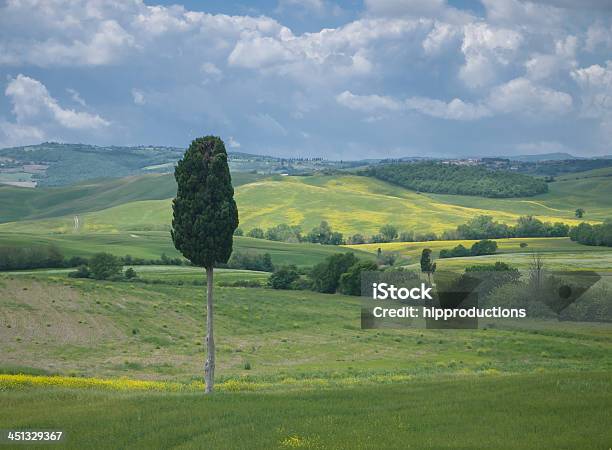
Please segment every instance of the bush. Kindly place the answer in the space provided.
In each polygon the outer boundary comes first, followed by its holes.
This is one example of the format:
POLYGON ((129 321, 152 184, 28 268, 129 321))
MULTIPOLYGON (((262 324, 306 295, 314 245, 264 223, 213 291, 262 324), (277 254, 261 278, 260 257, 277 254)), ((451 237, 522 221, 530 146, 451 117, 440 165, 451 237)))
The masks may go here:
POLYGON ((335 293, 338 287, 341 275, 346 272, 353 265, 358 261, 354 254, 349 252, 349 253, 330 255, 325 261, 314 266, 311 271, 310 275, 313 290, 324 293, 335 293))
POLYGON ((244 234, 243 230, 239 227, 237 228, 236 228, 234 232, 234 236, 243 236, 244 234))
POLYGON ((353 236, 349 237, 347 243, 350 244, 356 245, 357 244, 362 244, 366 243, 366 240, 364 236, 360 234, 354 234, 353 236))
POLYGON ((98 253, 91 258, 89 267, 92 277, 99 280, 104 280, 114 278, 120 276, 122 268, 122 262, 120 258, 108 253, 98 253))
POLYGON ((608 219, 601 224, 592 225, 584 222, 575 227, 572 227, 569 234, 572 241, 576 241, 581 244, 595 246, 612 246, 612 220, 608 219))
POLYGON ((77 270, 68 274, 69 277, 74 278, 90 278, 91 274, 90 270, 89 269, 86 265, 80 265, 77 270))
POLYGON ((292 289, 294 284, 300 277, 297 269, 295 265, 291 265, 278 268, 275 272, 271 274, 268 280, 268 284, 271 288, 276 289, 292 289))
POLYGON ((327 221, 322 221, 318 226, 313 228, 308 234, 305 239, 307 242, 324 244, 325 245, 340 245, 344 243, 342 233, 334 232, 330 226, 327 221))
POLYGON ((268 272, 272 272, 274 269, 271 258, 269 253, 260 254, 250 253, 234 252, 231 257, 227 265, 229 268, 236 269, 252 270, 268 272))
POLYGON ((301 228, 298 226, 292 226, 285 224, 280 224, 275 226, 268 229, 265 234, 265 239, 274 241, 287 242, 299 242, 301 239, 301 228))
POLYGON ((457 245, 457 246, 450 250, 446 249, 442 249, 439 254, 440 259, 441 258, 462 257, 471 256, 471 251, 461 244, 457 245))
POLYGON ((496 253, 497 248, 497 243, 494 241, 485 239, 477 242, 472 245, 470 252, 472 256, 488 255, 496 253))
POLYGON ((127 280, 137 278, 137 276, 138 276, 136 272, 133 268, 130 267, 126 269, 124 275, 127 280))
POLYGON ((342 294, 359 296, 361 293, 361 273, 364 271, 375 271, 378 269, 376 263, 369 261, 359 261, 354 264, 344 273, 340 277, 339 289, 342 294))
POLYGON ((64 267, 65 263, 63 254, 61 250, 55 246, 51 245, 49 246, 6 246, 0 247, 0 270, 13 270, 58 267, 64 267))
POLYGON ((250 237, 260 239, 264 239, 265 235, 264 236, 264 232, 261 228, 257 228, 257 227, 252 229, 247 233, 247 237, 250 237))

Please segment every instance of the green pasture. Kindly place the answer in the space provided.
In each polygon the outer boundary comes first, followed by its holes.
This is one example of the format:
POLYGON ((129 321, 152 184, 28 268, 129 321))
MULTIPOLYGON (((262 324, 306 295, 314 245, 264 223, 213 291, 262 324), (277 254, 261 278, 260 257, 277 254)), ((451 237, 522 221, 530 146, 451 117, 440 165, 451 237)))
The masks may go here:
MULTIPOLYGON (((612 198, 606 194, 611 188, 612 178, 592 178, 551 183, 551 193, 526 199, 488 199, 477 197, 422 194, 367 177, 336 175, 333 176, 275 177, 251 181, 236 187, 236 199, 239 208, 241 228, 246 231, 254 227, 267 228, 280 223, 297 224, 307 231, 325 219, 336 229, 346 234, 361 233, 367 235, 375 234, 383 224, 392 223, 402 230, 411 230, 417 232, 439 232, 452 229, 478 215, 491 215, 496 220, 513 224, 520 215, 532 214, 545 221, 560 221, 570 224, 581 222, 573 216, 575 209, 581 207, 587 210, 586 220, 600 221, 609 216, 612 209, 612 198)), ((171 218, 171 199, 133 201, 92 211, 93 207, 79 209, 75 205, 70 206, 70 214, 41 220, 1 224, 0 230, 16 230, 32 233, 106 232, 168 230, 171 218), (79 220, 75 226, 75 214, 79 220)))
MULTIPOLYGON (((121 256, 130 255, 134 257, 149 259, 159 259, 163 252, 170 257, 181 256, 174 247, 169 232, 75 233, 61 234, 0 232, 0 245, 12 246, 55 245, 63 251, 66 256, 80 256, 87 257, 99 252, 106 252, 121 256)), ((245 237, 234 237, 234 251, 239 252, 257 254, 269 253, 274 264, 280 265, 289 264, 294 264, 298 266, 311 266, 321 261, 332 254, 353 251, 359 258, 374 258, 371 254, 357 249, 353 250, 338 246, 327 246, 305 243, 285 243, 245 237)))
POLYGON ((418 380, 382 386, 280 393, 217 394, 213 395, 170 393, 133 393, 47 388, 1 392, 3 407, 0 411, 0 422, 8 429, 41 429, 64 430, 63 448, 171 448, 194 449, 248 448, 277 449, 289 448, 334 449, 426 448, 505 449, 607 449, 612 439, 610 428, 611 384, 609 374, 584 372, 460 378, 450 380, 418 380))
MULTIPOLYGON (((590 370, 603 371, 612 369, 612 329, 609 324, 564 322, 530 319, 483 322, 480 330, 458 330, 394 329, 360 330, 360 298, 303 291, 281 291, 262 288, 221 287, 215 288, 215 323, 217 350, 217 369, 220 380, 240 378, 273 383, 304 379, 341 380, 376 380, 380 377, 418 378, 452 375, 478 375, 590 370)), ((108 378, 127 377, 187 382, 202 377, 205 286, 169 283, 109 282, 68 278, 66 274, 43 271, 28 275, 5 274, 0 277, 0 344, 3 350, 0 359, 0 371, 40 371, 53 374, 108 378)), ((171 280, 168 268, 149 268, 139 271, 139 276, 171 280)), ((263 279, 261 274, 232 273, 231 279, 263 279)), ((189 268, 179 269, 185 281, 200 278, 189 268)), ((219 271, 219 281, 228 275, 219 271)))

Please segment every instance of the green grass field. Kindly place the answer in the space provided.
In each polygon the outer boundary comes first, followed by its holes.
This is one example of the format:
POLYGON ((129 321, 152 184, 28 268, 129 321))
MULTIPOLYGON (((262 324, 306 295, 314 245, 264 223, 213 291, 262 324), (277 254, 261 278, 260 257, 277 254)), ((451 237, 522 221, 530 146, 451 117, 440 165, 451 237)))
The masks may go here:
MULTIPOLYGON (((204 287, 188 285, 188 281, 203 277, 195 268, 137 267, 141 277, 166 281, 184 280, 184 286, 70 279, 54 270, 1 275, 2 307, 0 311, 0 373, 57 374, 71 378, 25 377, 22 384, 0 374, 0 422, 5 429, 63 429, 67 448, 177 447, 182 448, 458 448, 604 448, 610 441, 610 371, 612 367, 612 329, 608 324, 559 322, 546 320, 494 321, 481 330, 359 329, 359 298, 300 291, 275 291, 262 288, 216 288, 217 377, 221 391, 211 397, 202 395, 204 287), (162 381, 143 391, 123 378, 162 381)), ((259 279, 261 274, 239 271, 218 271, 216 280, 259 279)))
MULTIPOLYGON (((202 394, 205 316, 203 279, 200 268, 167 266, 136 266, 140 281, 108 282, 69 278, 66 268, 0 274, 0 429, 64 429, 67 448, 442 448, 608 448, 612 442, 610 430, 612 331, 610 324, 533 319, 483 321, 479 330, 360 329, 360 298, 303 291, 281 291, 258 287, 230 287, 230 283, 250 281, 265 285, 268 273, 217 269, 215 276, 215 327, 218 393, 210 397, 202 394), (5 374, 31 374, 17 379, 5 374)), ((395 223, 401 230, 440 231, 453 228, 480 213, 510 223, 522 214, 533 214, 544 220, 574 222, 574 208, 586 208, 588 220, 609 218, 612 205, 606 190, 612 178, 595 171, 551 183, 549 194, 528 199, 494 199, 419 194, 362 176, 281 177, 235 181, 242 229, 286 223, 301 224, 305 231, 324 219, 344 233, 374 234, 383 223, 395 223)), ((168 178, 149 176, 113 182, 104 181, 31 193, 16 188, 0 188, 1 220, 29 219, 0 225, 0 245, 58 245, 67 256, 88 256, 101 251, 150 259, 178 255, 169 236, 170 203, 168 178)), ((525 269, 534 252, 542 254, 547 269, 594 269, 604 272, 612 271, 612 252, 609 248, 583 246, 564 238, 498 239, 499 254, 484 257, 437 259, 439 269, 461 270, 468 265, 504 261, 525 269)), ((378 248, 401 254, 406 265, 416 268, 423 247, 438 251, 474 241, 446 241, 339 246, 283 243, 240 237, 234 240, 235 251, 271 254, 274 263, 308 267, 337 252, 353 251, 361 258, 374 258, 378 248)))
POLYGON ((575 374, 523 375, 503 377, 458 378, 451 380, 422 380, 383 386, 281 393, 218 394, 209 398, 200 394, 103 392, 94 390, 30 389, 2 392, 3 407, 0 411, 0 422, 8 429, 62 429, 66 435, 63 448, 174 448, 191 449, 252 448, 281 449, 285 448, 336 449, 426 448, 505 449, 607 449, 612 441, 610 422, 611 383, 608 374, 584 372, 575 374))
MULTIPOLYGON (((0 245, 54 245, 61 249, 66 256, 80 256, 87 257, 99 252, 106 252, 121 256, 130 255, 134 257, 149 259, 158 259, 163 252, 170 257, 181 256, 174 247, 169 232, 103 233, 48 234, 42 233, 17 233, 0 231, 0 245)), ((321 261, 332 254, 352 251, 360 258, 371 259, 374 255, 357 249, 353 250, 339 246, 327 246, 305 243, 285 243, 245 237, 235 237, 234 242, 234 251, 255 254, 270 253, 274 265, 293 264, 300 266, 311 266, 321 261)))
MULTIPOLYGON (((514 373, 566 370, 609 370, 612 365, 612 330, 608 324, 561 323, 554 321, 492 321, 487 330, 360 330, 360 298, 301 291, 279 291, 260 288, 217 287, 216 294, 217 367, 220 378, 248 376, 254 380, 280 382, 287 379, 319 378, 332 379, 352 378, 366 380, 385 375, 424 377, 453 374, 514 373)), ((184 286, 70 279, 63 273, 40 271, 34 275, 6 274, 0 277, 3 306, 0 312, 0 341, 3 349, 1 365, 29 367, 63 375, 102 377, 128 376, 137 378, 188 381, 201 375, 205 287, 189 285, 189 279, 203 279, 203 275, 190 268, 174 269, 176 275, 168 275, 169 268, 146 267, 145 278, 185 280, 184 286)), ((217 278, 229 280, 244 278, 244 273, 219 273, 217 278)), ((263 276, 247 274, 248 279, 263 276)))
MULTIPOLYGON (((176 184, 172 174, 153 174, 141 176, 84 181, 70 186, 49 188, 19 188, 0 185, 0 223, 13 221, 54 217, 78 214, 105 209, 134 201, 172 198, 176 193, 176 184)), ((261 175, 239 172, 232 175, 233 185, 237 186, 257 180, 261 175)))
POLYGON ((412 242, 408 243, 398 242, 375 244, 368 244, 344 246, 348 248, 369 252, 375 254, 378 248, 385 252, 394 252, 402 256, 406 265, 413 268, 417 268, 422 250, 426 248, 431 249, 439 269, 460 270, 469 265, 490 264, 500 260, 521 269, 526 269, 532 261, 534 252, 542 256, 546 269, 563 270, 589 270, 612 271, 612 250, 607 247, 587 246, 576 243, 567 238, 512 238, 510 239, 495 239, 498 245, 497 253, 493 255, 474 257, 438 259, 438 255, 441 249, 450 249, 460 244, 470 249, 475 240, 432 241, 426 242, 412 242), (527 247, 521 248, 520 243, 527 244, 527 247))
MULTIPOLYGON (((242 184, 236 188, 236 199, 240 213, 241 227, 245 230, 256 227, 266 228, 280 223, 299 224, 306 231, 326 219, 334 228, 346 234, 361 233, 368 235, 376 233, 382 224, 391 223, 403 230, 439 232, 452 229, 479 214, 487 214, 502 222, 513 223, 521 215, 532 214, 545 221, 560 221, 575 225, 578 221, 574 216, 575 209, 581 207, 587 210, 586 220, 601 221, 612 214, 612 199, 606 194, 612 187, 612 177, 592 178, 551 183, 549 193, 526 199, 488 199, 476 197, 420 194, 367 177, 349 176, 312 176, 308 177, 273 177, 242 184)), ((143 200, 126 203, 91 212, 91 208, 79 211, 77 206, 70 205, 70 215, 48 219, 0 225, 0 230, 15 230, 33 233, 48 232, 67 233, 75 231, 74 214, 79 216, 78 232, 104 232, 168 230, 171 216, 171 200, 161 200, 143 200)))

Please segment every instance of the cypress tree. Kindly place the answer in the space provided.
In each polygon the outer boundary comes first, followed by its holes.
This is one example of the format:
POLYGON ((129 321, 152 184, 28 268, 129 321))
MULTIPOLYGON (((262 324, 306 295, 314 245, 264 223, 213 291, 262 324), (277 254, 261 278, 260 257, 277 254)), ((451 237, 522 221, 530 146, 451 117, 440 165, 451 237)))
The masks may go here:
POLYGON ((213 266, 219 263, 227 263, 232 253, 233 234, 239 223, 237 207, 233 197, 234 193, 224 143, 219 137, 207 136, 193 141, 175 168, 175 177, 177 184, 177 194, 173 202, 173 215, 171 235, 175 246, 191 263, 205 269, 207 281, 207 331, 206 336, 207 356, 204 368, 207 393, 214 390, 215 349, 213 329, 213 266))

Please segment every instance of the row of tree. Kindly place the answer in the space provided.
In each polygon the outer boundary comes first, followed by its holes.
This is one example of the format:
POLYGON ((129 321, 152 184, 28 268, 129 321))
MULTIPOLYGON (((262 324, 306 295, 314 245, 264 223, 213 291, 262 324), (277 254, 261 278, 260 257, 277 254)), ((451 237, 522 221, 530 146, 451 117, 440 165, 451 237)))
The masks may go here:
POLYGON ((597 224, 593 225, 585 222, 581 223, 577 226, 571 228, 569 235, 572 240, 585 245, 598 246, 605 246, 612 247, 612 220, 608 219, 601 224, 597 224))
POLYGON ((310 289, 317 292, 332 294, 338 292, 348 295, 360 295, 361 285, 361 272, 366 271, 373 271, 378 270, 378 265, 373 261, 358 259, 352 252, 333 254, 310 269, 303 278, 295 265, 279 267, 269 278, 268 285, 275 289, 310 289))
MULTIPOLYGON (((301 227, 297 225, 280 224, 264 230, 258 227, 253 228, 246 233, 246 236, 259 239, 265 239, 273 241, 288 242, 304 242, 317 243, 327 245, 340 245, 345 243, 342 233, 333 230, 327 221, 322 221, 319 225, 303 236, 301 227)), ((237 228, 233 234, 237 236, 243 236, 244 232, 241 228, 237 228)))
POLYGON ((477 256, 495 254, 497 250, 497 243, 494 241, 485 239, 475 242, 469 249, 460 244, 451 249, 441 249, 438 257, 443 258, 477 256))
MULTIPOLYGON (((320 225, 314 228, 307 235, 302 235, 301 226, 282 224, 264 230, 260 228, 253 228, 245 236, 261 239, 288 242, 303 242, 318 243, 326 245, 339 245, 348 244, 353 245, 369 243, 408 242, 423 242, 439 240, 478 239, 490 239, 524 237, 568 237, 571 226, 561 222, 552 223, 543 221, 531 215, 519 217, 515 225, 509 225, 495 221, 492 216, 481 215, 475 217, 466 223, 458 226, 455 230, 448 230, 439 235, 434 232, 419 233, 412 231, 400 231, 397 226, 390 224, 383 225, 376 234, 368 237, 360 233, 353 234, 345 239, 342 233, 335 232, 326 221, 322 221, 320 225)), ((239 227, 235 234, 239 236, 245 235, 239 227)))

